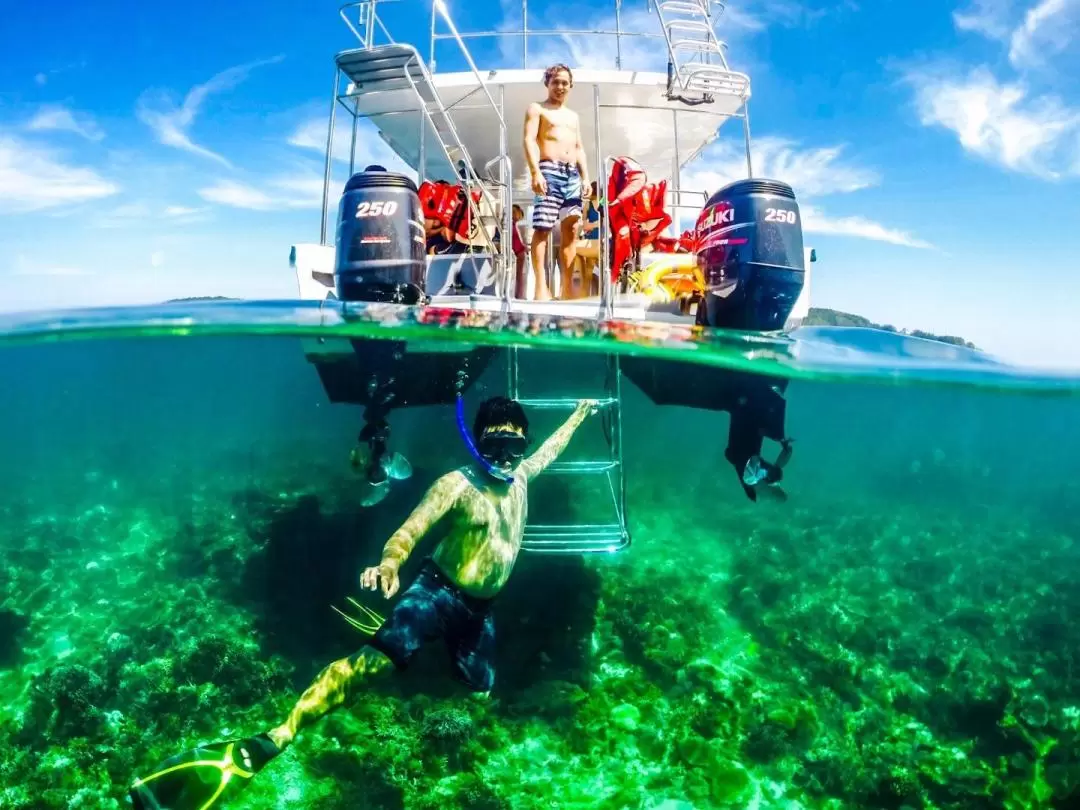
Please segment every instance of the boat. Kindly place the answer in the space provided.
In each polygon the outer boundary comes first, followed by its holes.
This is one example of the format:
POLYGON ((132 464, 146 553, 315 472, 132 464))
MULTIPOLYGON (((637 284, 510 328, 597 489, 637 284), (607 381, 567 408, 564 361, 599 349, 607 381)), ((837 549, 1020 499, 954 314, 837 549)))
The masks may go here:
MULTIPOLYGON (((497 325, 500 319, 576 319, 611 324, 656 322, 779 331, 797 326, 809 310, 809 269, 817 254, 804 245, 795 197, 782 182, 754 178, 750 145, 750 77, 731 68, 714 24, 724 7, 714 0, 644 0, 657 25, 651 34, 622 29, 623 0, 614 0, 615 30, 536 29, 529 26, 527 0, 522 0, 520 28, 461 32, 445 0, 415 1, 430 21, 427 48, 395 38, 382 10, 390 0, 364 0, 343 5, 338 13, 359 44, 334 55, 334 82, 329 114, 319 242, 292 245, 290 260, 302 299, 345 310, 354 305, 418 306, 430 313, 453 312, 497 325), (527 209, 534 202, 520 132, 528 104, 544 99, 544 65, 529 65, 530 42, 571 34, 585 45, 615 42, 615 64, 608 68, 575 67, 570 106, 578 112, 587 162, 608 204, 620 190, 608 182, 633 167, 653 194, 649 234, 638 221, 615 222, 617 204, 601 207, 600 231, 614 236, 593 242, 599 294, 570 300, 537 301, 517 294, 512 239, 514 205, 527 209), (384 182, 386 167, 359 167, 355 160, 360 121, 366 121, 412 172, 399 216, 401 234, 410 230, 404 210, 427 191, 453 189, 467 225, 457 233, 468 249, 449 255, 426 255, 412 262, 411 298, 386 298, 386 290, 342 294, 340 242, 364 211, 398 210, 398 202, 354 202, 344 218, 345 197, 384 182), (682 187, 686 167, 712 143, 729 120, 741 121, 748 177, 737 193, 753 200, 754 218, 772 221, 790 254, 766 272, 785 273, 783 292, 768 290, 769 316, 723 321, 711 309, 749 306, 746 288, 730 280, 710 286, 698 268, 707 230, 712 251, 748 239, 717 238, 748 224, 730 224, 738 206, 719 191, 682 187), (467 43, 483 40, 521 42, 521 64, 478 65, 467 43), (343 118, 351 130, 349 181, 336 207, 332 180, 335 136, 343 118), (665 73, 622 64, 624 44, 644 37, 669 57, 665 73), (615 273, 613 251, 630 257, 615 273), (687 216, 695 225, 680 235, 679 226, 687 216), (636 239, 619 242, 630 231, 636 239)), ((523 361, 518 348, 505 349, 507 395, 534 409, 571 409, 582 396, 601 402, 609 451, 603 458, 558 462, 549 469, 553 474, 601 476, 612 499, 607 516, 585 524, 532 523, 526 528, 525 550, 548 553, 615 552, 630 545, 622 460, 621 388, 625 377, 659 404, 678 404, 731 412, 727 460, 745 469, 748 454, 758 463, 762 437, 784 440, 784 380, 763 380, 719 369, 694 372, 708 379, 688 390, 683 369, 636 357, 609 357, 602 390, 573 396, 531 396, 523 393, 523 361)), ((304 341, 304 353, 317 370, 331 402, 364 406, 364 468, 375 493, 383 493, 395 475, 388 417, 394 408, 459 403, 494 360, 495 348, 443 342, 323 339, 304 341)), ((395 14, 414 23, 419 16, 397 4, 395 14)), ((758 491, 744 474, 741 483, 751 498, 758 491)), ((383 236, 362 241, 391 242, 383 236)))

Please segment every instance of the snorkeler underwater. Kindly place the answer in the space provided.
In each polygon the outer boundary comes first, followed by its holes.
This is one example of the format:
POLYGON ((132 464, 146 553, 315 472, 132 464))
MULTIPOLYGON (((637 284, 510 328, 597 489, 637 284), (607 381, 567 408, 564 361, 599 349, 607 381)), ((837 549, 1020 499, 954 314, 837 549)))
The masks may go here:
POLYGON ((300 697, 283 724, 253 737, 201 746, 170 758, 131 785, 131 799, 139 810, 206 810, 221 798, 237 792, 291 743, 299 732, 336 708, 356 698, 374 676, 391 668, 404 669, 422 645, 442 637, 451 653, 454 675, 472 692, 487 695, 494 685, 495 624, 491 605, 508 580, 522 547, 528 513, 528 484, 558 459, 583 421, 598 409, 595 401, 581 401, 566 421, 528 457, 529 421, 520 403, 498 396, 480 403, 471 436, 465 435, 477 463, 448 472, 437 479, 400 528, 387 541, 379 563, 366 569, 360 578, 362 587, 392 599, 400 587, 399 570, 435 523, 447 514, 452 524, 415 579, 398 600, 386 620, 350 598, 350 603, 362 611, 362 620, 345 616, 352 626, 371 635, 368 644, 351 655, 328 664, 300 697))

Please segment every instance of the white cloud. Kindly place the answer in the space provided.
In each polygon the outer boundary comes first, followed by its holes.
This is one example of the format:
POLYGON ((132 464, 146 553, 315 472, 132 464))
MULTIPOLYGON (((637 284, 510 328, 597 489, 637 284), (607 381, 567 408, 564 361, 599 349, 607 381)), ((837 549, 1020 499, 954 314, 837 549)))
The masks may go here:
POLYGON ((211 186, 199 189, 197 193, 204 199, 210 202, 228 206, 263 211, 272 209, 276 207, 274 199, 259 189, 233 181, 223 180, 211 186))
POLYGON ((215 75, 208 81, 191 89, 181 105, 177 106, 169 94, 158 90, 147 90, 138 100, 136 113, 138 118, 154 131, 160 143, 199 155, 227 166, 232 165, 221 155, 195 143, 188 134, 202 106, 209 95, 230 89, 243 82, 252 70, 260 66, 281 62, 282 56, 230 68, 215 75))
POLYGON ((1029 88, 1023 82, 1001 83, 983 66, 963 76, 947 72, 916 71, 908 74, 907 79, 915 88, 917 109, 922 123, 928 126, 941 126, 955 133, 964 149, 982 158, 1011 170, 1046 178, 1055 178, 1080 171, 1080 109, 1071 108, 1054 96, 1031 96, 1029 88))
MULTIPOLYGON (((358 172, 368 165, 375 164, 381 165, 392 171, 412 172, 383 139, 371 121, 362 119, 358 124, 355 160, 355 167, 358 172)), ((289 145, 302 149, 318 152, 321 158, 325 160, 328 126, 328 119, 315 117, 301 123, 287 139, 289 145)), ((335 129, 332 153, 334 161, 348 164, 352 140, 351 119, 338 115, 335 129)), ((319 192, 321 197, 321 179, 319 192)))
POLYGON ((84 269, 76 266, 70 266, 55 265, 45 262, 38 262, 30 260, 24 255, 18 254, 15 259, 11 274, 17 276, 46 277, 65 277, 90 275, 91 273, 84 269))
POLYGON ((176 218, 187 218, 201 213, 207 210, 203 207, 196 208, 184 206, 169 205, 164 209, 163 214, 165 217, 176 218))
POLYGON ((61 207, 109 197, 119 192, 119 187, 93 170, 64 162, 55 151, 27 143, 12 136, 0 134, 0 213, 23 213, 61 207))
POLYGON ((199 189, 197 193, 208 202, 238 208, 261 211, 320 208, 322 203, 323 184, 322 178, 316 175, 282 175, 268 180, 266 189, 230 180, 222 180, 210 186, 199 189))
POLYGON ((994 39, 1006 39, 1012 28, 1011 21, 1013 5, 1013 0, 974 0, 969 6, 961 10, 954 11, 952 15, 954 24, 959 30, 975 32, 994 39))
POLYGON ((162 266, 165 262, 165 252, 158 250, 151 254, 150 261, 151 267, 157 268, 162 266))
POLYGON ((1009 59, 1014 67, 1020 68, 1046 65, 1047 61, 1078 41, 1080 37, 1080 0, 1042 0, 1038 4, 1027 11, 1022 22, 1012 33, 1010 38, 1009 59))
MULTIPOLYGON (((789 139, 765 136, 752 141, 752 157, 754 176, 779 179, 791 185, 800 201, 804 232, 846 236, 917 248, 929 248, 929 244, 906 232, 890 228, 860 216, 833 218, 816 206, 807 202, 807 198, 854 192, 877 185, 880 181, 878 174, 869 169, 843 161, 844 147, 839 145, 805 149, 789 139)), ((744 145, 729 140, 719 142, 708 148, 693 166, 685 171, 681 179, 683 189, 700 189, 711 194, 726 184, 746 177, 744 145)))
MULTIPOLYGON (((791 185, 798 196, 819 196, 834 193, 848 193, 876 185, 880 179, 876 172, 862 167, 841 162, 844 147, 839 145, 802 150, 796 142, 782 138, 766 136, 751 140, 751 155, 754 175, 758 176, 775 177, 791 185)), ((745 148, 742 141, 723 140, 709 147, 685 173, 682 184, 688 188, 699 188, 714 191, 727 183, 746 176, 745 148)))
POLYGON ((26 129, 32 131, 67 131, 75 133, 88 140, 99 141, 106 137, 91 115, 85 113, 75 112, 61 105, 53 105, 47 104, 41 106, 36 114, 26 125, 26 129))
POLYGON ((804 232, 831 235, 847 236, 888 243, 908 247, 926 249, 933 248, 931 244, 904 231, 889 228, 860 216, 838 217, 831 217, 815 206, 808 204, 801 204, 800 211, 802 216, 804 232))
MULTIPOLYGON (((530 35, 528 45, 528 67, 536 68, 560 61, 581 68, 614 69, 618 54, 623 68, 664 72, 667 64, 667 53, 656 11, 640 7, 629 7, 624 3, 619 22, 623 37, 573 34, 530 35)), ((729 45, 736 61, 740 61, 741 43, 773 26, 798 27, 809 25, 827 14, 847 11, 854 7, 853 2, 812 4, 798 0, 743 0, 723 7, 714 4, 714 29, 718 38, 729 45)), ((537 13, 530 9, 529 30, 559 31, 565 29, 616 31, 614 12, 601 14, 591 11, 579 19, 567 20, 564 7, 556 6, 551 14, 537 13)), ((524 50, 521 38, 505 36, 499 39, 500 62, 520 66, 524 50)), ((521 6, 510 0, 501 0, 502 21, 495 29, 503 31, 521 31, 521 6)), ((448 51, 456 47, 449 42, 443 46, 448 51)))

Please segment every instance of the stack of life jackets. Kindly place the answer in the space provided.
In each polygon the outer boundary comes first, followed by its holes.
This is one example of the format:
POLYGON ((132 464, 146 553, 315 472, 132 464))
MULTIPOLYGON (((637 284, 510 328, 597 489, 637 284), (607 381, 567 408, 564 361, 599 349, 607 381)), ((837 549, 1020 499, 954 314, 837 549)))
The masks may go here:
MULTIPOLYGON (((447 241, 457 242, 467 246, 472 244, 476 237, 471 208, 466 201, 466 191, 462 185, 453 185, 446 181, 423 181, 418 191, 424 218, 427 223, 434 221, 447 241)), ((482 194, 479 190, 472 192, 473 202, 479 205, 482 194)))
POLYGON ((666 180, 648 185, 646 173, 637 161, 627 156, 621 156, 615 159, 607 190, 608 215, 614 240, 611 265, 612 281, 617 280, 629 259, 640 253, 642 247, 652 243, 674 220, 665 210, 666 180))

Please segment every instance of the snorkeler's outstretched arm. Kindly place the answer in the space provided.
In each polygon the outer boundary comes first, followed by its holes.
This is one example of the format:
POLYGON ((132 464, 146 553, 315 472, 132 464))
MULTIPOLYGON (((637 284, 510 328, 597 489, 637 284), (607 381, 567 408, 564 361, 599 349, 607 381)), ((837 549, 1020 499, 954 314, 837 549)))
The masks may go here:
POLYGON ((437 479, 400 528, 392 534, 384 547, 380 564, 365 570, 361 578, 361 584, 365 589, 374 590, 381 580, 383 594, 387 598, 392 597, 399 587, 398 571, 410 555, 418 542, 436 522, 452 508, 469 482, 460 471, 453 471, 437 479))
POLYGON ((562 454, 575 432, 589 415, 595 411, 597 404, 595 400, 582 400, 566 422, 551 435, 540 447, 535 453, 523 461, 517 471, 527 479, 534 477, 542 472, 562 454))

